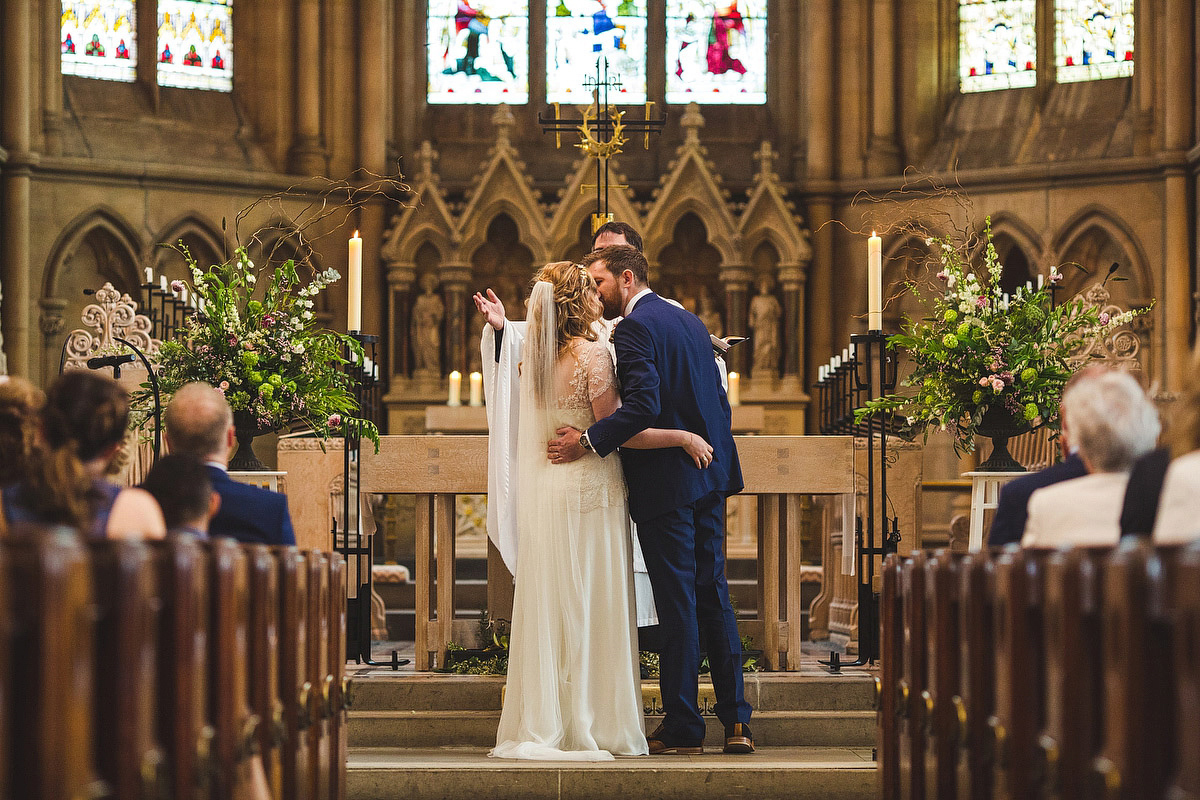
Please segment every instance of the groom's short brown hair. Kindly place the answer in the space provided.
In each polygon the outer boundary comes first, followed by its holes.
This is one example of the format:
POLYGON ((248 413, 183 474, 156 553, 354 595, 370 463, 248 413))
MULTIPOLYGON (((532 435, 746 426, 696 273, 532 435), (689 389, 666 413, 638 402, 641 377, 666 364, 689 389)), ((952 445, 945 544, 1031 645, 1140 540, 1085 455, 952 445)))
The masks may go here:
POLYGON ((633 275, 635 282, 642 285, 648 285, 648 262, 643 254, 630 245, 610 245, 588 254, 581 260, 581 265, 586 268, 598 261, 602 261, 614 277, 620 276, 624 271, 629 270, 633 275))

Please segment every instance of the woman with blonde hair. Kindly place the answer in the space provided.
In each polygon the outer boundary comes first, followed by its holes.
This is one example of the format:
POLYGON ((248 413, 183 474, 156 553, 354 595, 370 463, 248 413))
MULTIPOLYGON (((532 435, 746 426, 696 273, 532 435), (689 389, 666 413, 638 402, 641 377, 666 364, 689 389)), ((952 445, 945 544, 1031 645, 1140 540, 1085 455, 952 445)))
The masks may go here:
MULTIPOLYGON (((547 444, 562 425, 585 427, 613 412, 620 404, 613 360, 598 324, 603 308, 594 282, 585 269, 568 261, 546 265, 537 273, 529 299, 520 366, 520 402, 515 461, 517 531, 515 585, 507 686, 493 757, 566 760, 607 760, 616 755, 646 755, 634 613, 630 524, 625 483, 619 461, 590 455, 568 464, 548 461, 547 444)), ((699 466, 711 456, 712 448, 698 435, 682 430, 649 429, 624 445, 633 448, 682 447, 699 466)), ((494 330, 504 329, 503 307, 476 294, 476 303, 494 330)))
POLYGON ((1152 537, 1156 543, 1168 544, 1185 542, 1200 538, 1200 342, 1193 351, 1189 372, 1181 393, 1174 405, 1173 419, 1168 431, 1173 459, 1167 469, 1152 537))
MULTIPOLYGON (((0 487, 6 487, 19 482, 26 477, 35 445, 38 413, 46 399, 44 393, 28 381, 20 377, 0 376, 0 453, 4 453, 4 458, 0 463, 0 487)), ((6 528, 4 518, 0 514, 0 533, 4 533, 6 528)))
POLYGON ((73 370, 62 374, 50 385, 39 418, 40 434, 29 471, 21 481, 3 490, 4 515, 7 523, 24 522, 67 525, 78 529, 86 538, 164 537, 165 525, 158 504, 142 489, 123 488, 107 480, 108 468, 123 446, 129 419, 129 396, 114 380, 89 371, 73 370))

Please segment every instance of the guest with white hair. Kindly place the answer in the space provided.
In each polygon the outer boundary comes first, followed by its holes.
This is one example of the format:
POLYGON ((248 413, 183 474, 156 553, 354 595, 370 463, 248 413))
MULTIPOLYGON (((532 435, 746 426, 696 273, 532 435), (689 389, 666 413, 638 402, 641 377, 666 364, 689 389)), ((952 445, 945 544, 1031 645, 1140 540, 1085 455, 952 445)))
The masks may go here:
POLYGON ((1136 460, 1154 448, 1161 427, 1155 407, 1137 381, 1125 371, 1107 371, 1079 381, 1066 390, 1062 402, 1062 414, 1089 474, 1038 490, 1030 497, 1028 522, 1021 542, 1023 546, 1052 547, 1063 545, 1114 545, 1120 538, 1119 519, 1130 470, 1136 460))

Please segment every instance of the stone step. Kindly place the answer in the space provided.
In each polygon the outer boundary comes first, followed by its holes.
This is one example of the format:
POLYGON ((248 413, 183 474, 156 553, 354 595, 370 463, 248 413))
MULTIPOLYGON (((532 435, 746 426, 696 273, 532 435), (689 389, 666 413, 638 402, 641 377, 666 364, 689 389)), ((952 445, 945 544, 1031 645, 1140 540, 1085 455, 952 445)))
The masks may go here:
POLYGON ((734 797, 761 800, 866 800, 877 795, 876 765, 869 748, 801 747, 789 748, 760 747, 754 755, 728 757, 718 752, 697 756, 631 757, 596 763, 511 761, 486 758, 485 748, 396 749, 392 748, 351 748, 348 760, 348 797, 352 800, 381 800, 402 797, 419 797, 423 800, 445 800, 467 796, 497 800, 608 800, 615 797, 654 798, 661 800, 705 800, 734 797))
MULTIPOLYGON (((349 719, 349 742, 351 746, 412 748, 427 744, 486 747, 494 744, 500 717, 499 710, 353 711, 349 719)), ((765 746, 820 746, 870 748, 876 740, 876 715, 874 711, 755 711, 750 723, 757 742, 765 746)), ((715 717, 707 716, 706 742, 717 743, 723 740, 723 727, 715 717)), ((644 730, 651 731, 663 720, 660 714, 646 714, 644 730)))
MULTIPOLYGON (((396 674, 387 671, 371 672, 360 671, 353 678, 353 711, 500 710, 505 676, 465 676, 437 673, 396 674)), ((837 675, 812 670, 804 673, 746 673, 744 681, 746 699, 757 711, 869 711, 875 708, 875 687, 873 675, 863 672, 849 672, 837 675)), ((653 708, 653 698, 657 696, 657 681, 643 681, 644 706, 653 708)), ((711 682, 701 679, 701 704, 713 698, 711 682)))

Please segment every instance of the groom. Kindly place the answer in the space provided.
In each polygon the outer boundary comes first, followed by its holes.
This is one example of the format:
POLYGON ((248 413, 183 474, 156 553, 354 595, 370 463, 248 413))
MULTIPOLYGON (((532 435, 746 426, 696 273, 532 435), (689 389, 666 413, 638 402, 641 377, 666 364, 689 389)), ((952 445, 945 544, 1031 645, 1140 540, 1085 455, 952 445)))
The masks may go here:
POLYGON ((580 261, 599 286, 606 320, 622 316, 613 333, 623 405, 615 413, 583 431, 560 427, 547 452, 552 461, 569 463, 590 450, 605 458, 635 434, 649 427, 685 429, 700 435, 713 446, 713 459, 700 470, 680 448, 652 450, 621 449, 620 455, 628 486, 631 519, 637 523, 661 626, 660 684, 665 712, 664 722, 648 737, 650 754, 701 754, 706 725, 698 709, 699 634, 703 630, 717 703, 714 711, 725 727, 725 753, 752 753, 755 745, 748 723, 752 709, 743 697, 740 641, 726 583, 723 550, 725 497, 742 490, 743 481, 731 431, 731 413, 713 357, 709 334, 697 316, 660 298, 649 289, 646 257, 628 245, 611 245, 589 254, 580 261))

